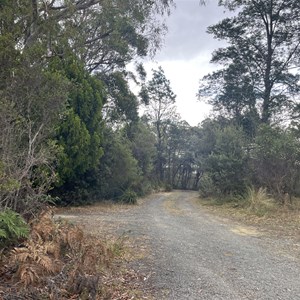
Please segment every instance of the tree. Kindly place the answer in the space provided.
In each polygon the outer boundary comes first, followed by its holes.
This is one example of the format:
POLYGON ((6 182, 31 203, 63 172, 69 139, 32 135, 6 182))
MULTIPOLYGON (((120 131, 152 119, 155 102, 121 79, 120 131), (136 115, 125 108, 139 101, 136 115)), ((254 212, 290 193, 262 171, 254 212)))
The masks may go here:
POLYGON ((213 34, 215 38, 226 41, 229 45, 214 52, 211 62, 222 64, 225 68, 205 77, 206 87, 200 87, 199 96, 203 95, 209 89, 213 90, 214 96, 211 102, 218 109, 223 108, 229 112, 239 115, 245 111, 253 111, 258 110, 262 122, 269 123, 278 115, 283 116, 282 112, 283 108, 290 113, 295 107, 298 94, 300 90, 299 79, 300 38, 299 34, 300 24, 300 3, 296 0, 283 1, 279 0, 226 0, 218 2, 229 9, 237 12, 233 17, 225 19, 219 23, 208 28, 208 32, 213 34))
POLYGON ((158 70, 153 70, 152 78, 146 85, 143 89, 142 93, 144 97, 144 101, 147 103, 146 114, 147 117, 155 128, 157 153, 156 170, 158 177, 160 181, 164 181, 164 166, 166 162, 164 153, 165 149, 166 133, 168 125, 172 119, 176 118, 175 102, 176 96, 173 92, 170 85, 170 81, 166 77, 162 68, 160 66, 158 70))
POLYGON ((190 126, 186 121, 174 121, 167 127, 166 155, 167 159, 166 170, 167 180, 170 185, 176 188, 185 189, 197 189, 202 172, 200 165, 200 161, 198 158, 200 135, 199 137, 200 132, 199 128, 190 126))
POLYGON ((3 129, 1 133, 0 156, 0 205, 21 209, 29 198, 39 197, 48 191, 57 177, 57 171, 62 182, 70 186, 85 182, 84 176, 99 167, 99 160, 103 154, 102 139, 103 124, 102 113, 103 104, 107 98, 115 105, 118 118, 137 119, 137 100, 128 87, 125 69, 126 64, 138 56, 143 57, 155 51, 158 47, 165 28, 163 22, 157 21, 156 15, 169 14, 173 0, 146 1, 142 0, 75 0, 31 0, 0 0, 0 62, 1 66, 0 83, 1 124, 3 129))
MULTIPOLYGON (((247 152, 245 150, 245 142, 244 135, 241 129, 234 126, 227 126, 223 128, 215 128, 214 132, 215 144, 211 152, 207 157, 204 163, 204 165, 206 176, 203 180, 209 178, 214 188, 216 194, 220 193, 220 195, 241 194, 245 193, 246 188, 249 183, 248 156, 247 152)), ((203 188, 200 181, 200 188, 205 194, 205 185, 203 188)))
POLYGON ((270 193, 274 195, 276 199, 283 203, 286 200, 285 195, 291 197, 297 195, 299 192, 298 188, 300 179, 300 168, 299 164, 300 154, 300 143, 294 132, 290 129, 284 130, 278 127, 273 128, 263 124, 259 129, 250 153, 251 153, 251 163, 255 176, 255 185, 266 187, 270 193))
POLYGON ((108 123, 112 125, 117 123, 121 123, 133 121, 136 122, 138 119, 138 107, 139 105, 137 97, 130 89, 126 72, 115 71, 117 72, 106 74, 99 73, 97 76, 105 85, 106 95, 107 95, 105 104, 103 109, 103 113, 105 121, 108 125, 108 123))
POLYGON ((156 154, 155 141, 155 136, 148 126, 141 120, 138 122, 133 122, 125 127, 124 130, 127 138, 130 142, 133 156, 137 160, 139 169, 144 182, 148 180, 152 180, 153 172, 153 162, 156 154))
POLYGON ((11 33, 11 38, 21 51, 28 50, 41 45, 41 54, 45 58, 56 56, 65 56, 65 49, 71 49, 85 65, 89 71, 98 70, 106 71, 124 67, 134 56, 145 56, 150 52, 155 52, 161 42, 161 36, 165 29, 163 22, 157 20, 155 16, 169 14, 173 4, 173 0, 158 0, 154 1, 134 0, 78 0, 74 1, 62 0, 33 0, 9 1, 3 0, 0 4, 1 23, 0 28, 1 36, 4 32, 11 33))
POLYGON ((99 163, 97 170, 91 174, 91 178, 95 181, 90 188, 94 189, 99 196, 106 198, 113 198, 115 199, 119 197, 127 190, 135 186, 139 179, 139 174, 138 163, 132 153, 129 140, 123 137, 120 131, 114 131, 108 128, 104 129, 104 140, 103 144, 104 154, 99 163))
POLYGON ((69 85, 68 82, 61 74, 42 69, 39 65, 33 66, 28 65, 26 61, 21 61, 19 67, 15 72, 11 82, 7 77, 6 80, 11 83, 4 89, 0 91, 0 112, 1 116, 0 121, 1 130, 0 135, 0 164, 1 168, 0 181, 0 206, 9 207, 22 212, 24 214, 29 214, 33 212, 38 208, 43 196, 51 187, 56 178, 54 167, 59 150, 57 145, 53 140, 54 130, 59 121, 59 113, 64 106, 69 85))
POLYGON ((64 60, 56 58, 51 62, 51 69, 58 70, 70 81, 70 88, 64 111, 61 112, 60 122, 56 128, 56 142, 60 149, 57 165, 57 171, 59 179, 54 190, 52 192, 53 195, 58 195, 62 198, 66 197, 75 191, 78 194, 76 199, 80 198, 83 187, 87 185, 86 180, 86 174, 98 168, 100 159, 103 154, 103 141, 102 136, 103 132, 102 115, 103 104, 105 101, 105 91, 104 86, 101 81, 94 76, 89 74, 84 68, 83 64, 74 56, 71 56, 64 60))

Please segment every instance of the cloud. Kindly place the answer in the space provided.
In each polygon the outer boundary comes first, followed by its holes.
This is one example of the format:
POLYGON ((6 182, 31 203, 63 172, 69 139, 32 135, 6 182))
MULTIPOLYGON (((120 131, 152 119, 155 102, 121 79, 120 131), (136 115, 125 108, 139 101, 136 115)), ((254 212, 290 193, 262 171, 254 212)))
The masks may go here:
POLYGON ((217 5, 218 0, 206 0, 206 6, 200 5, 200 0, 176 0, 176 8, 167 21, 167 25, 169 30, 165 38, 165 44, 162 50, 158 53, 153 61, 145 61, 144 65, 148 74, 148 79, 151 79, 151 68, 157 69, 159 65, 164 69, 166 76, 170 81, 172 89, 177 96, 176 101, 179 113, 183 119, 187 121, 190 125, 195 126, 208 117, 213 107, 209 105, 199 101, 196 96, 199 86, 199 82, 201 78, 216 69, 218 66, 210 64, 211 54, 216 49, 225 46, 225 43, 216 40, 206 32, 208 26, 218 23, 221 20, 230 15, 217 5))
POLYGON ((198 100, 196 95, 198 90, 200 77, 201 78, 213 69, 209 63, 210 52, 196 56, 192 59, 186 60, 166 60, 158 62, 146 62, 145 67, 149 77, 151 77, 151 69, 157 69, 160 65, 164 70, 166 78, 170 80, 172 90, 176 95, 176 103, 178 111, 182 118, 187 121, 190 125, 195 126, 209 116, 211 110, 211 106, 198 100))
POLYGON ((211 35, 206 33, 207 27, 216 23, 225 17, 224 9, 218 6, 216 0, 207 1, 206 6, 200 5, 200 0, 176 0, 176 8, 167 20, 168 32, 165 38, 165 44, 161 52, 156 56, 156 60, 160 61, 167 60, 190 60, 197 56, 202 52, 213 51, 211 50, 222 46, 224 44, 214 39, 211 35))

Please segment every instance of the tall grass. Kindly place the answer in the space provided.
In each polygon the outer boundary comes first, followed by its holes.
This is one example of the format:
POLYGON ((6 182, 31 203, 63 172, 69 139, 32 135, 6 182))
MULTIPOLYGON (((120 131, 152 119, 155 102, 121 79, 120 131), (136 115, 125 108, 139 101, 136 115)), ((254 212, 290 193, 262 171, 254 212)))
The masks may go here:
POLYGON ((267 214, 275 211, 277 207, 275 200, 268 195, 266 188, 261 187, 257 189, 253 187, 248 187, 245 195, 243 198, 243 206, 248 210, 254 213, 259 216, 263 216, 267 214))

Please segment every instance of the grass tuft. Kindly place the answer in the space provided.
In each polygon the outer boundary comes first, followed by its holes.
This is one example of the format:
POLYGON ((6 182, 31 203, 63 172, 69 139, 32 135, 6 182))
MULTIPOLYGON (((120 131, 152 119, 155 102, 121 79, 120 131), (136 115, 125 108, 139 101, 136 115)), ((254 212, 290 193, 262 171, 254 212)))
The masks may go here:
POLYGON ((248 187, 246 194, 243 198, 243 202, 245 207, 246 208, 251 212, 261 217, 266 215, 266 214, 274 212, 277 208, 276 202, 268 195, 266 188, 262 188, 256 189, 253 187, 248 187))

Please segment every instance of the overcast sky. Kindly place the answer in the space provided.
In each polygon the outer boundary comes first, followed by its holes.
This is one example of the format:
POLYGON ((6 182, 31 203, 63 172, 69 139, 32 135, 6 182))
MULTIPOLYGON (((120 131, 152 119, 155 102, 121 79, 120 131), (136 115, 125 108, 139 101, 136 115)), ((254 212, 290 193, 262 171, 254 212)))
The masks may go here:
POLYGON ((227 16, 224 13, 224 8, 218 7, 217 0, 208 0, 206 6, 200 5, 200 0, 176 0, 176 8, 167 20, 168 32, 165 38, 164 47, 156 56, 154 61, 145 63, 146 70, 151 74, 151 69, 162 65, 168 80, 170 80, 172 89, 177 96, 176 100, 179 113, 183 119, 187 121, 193 126, 198 124, 208 116, 211 108, 207 105, 198 101, 196 97, 200 78, 212 71, 216 67, 209 63, 213 50, 222 46, 222 44, 206 33, 207 27, 218 22, 227 16))

